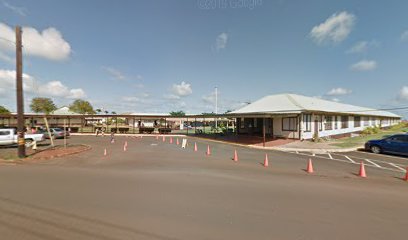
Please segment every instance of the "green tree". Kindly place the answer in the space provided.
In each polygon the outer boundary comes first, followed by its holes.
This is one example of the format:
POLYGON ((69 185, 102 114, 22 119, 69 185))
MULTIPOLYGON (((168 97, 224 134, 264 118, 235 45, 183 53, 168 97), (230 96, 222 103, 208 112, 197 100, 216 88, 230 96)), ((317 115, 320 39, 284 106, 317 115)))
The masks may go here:
POLYGON ((181 111, 171 111, 169 114, 172 116, 178 117, 182 117, 186 115, 185 112, 180 110, 181 111))
POLYGON ((99 114, 103 111, 102 110, 98 108, 99 109, 97 109, 94 111, 99 114))
POLYGON ((80 114, 95 114, 95 112, 90 102, 84 100, 78 99, 77 98, 69 107, 69 109, 73 112, 80 114))
POLYGON ((208 116, 216 114, 213 112, 210 113, 204 112, 201 114, 204 116, 208 116))
POLYGON ((36 113, 42 113, 49 114, 57 109, 55 104, 53 103, 52 99, 48 98, 36 97, 38 98, 33 98, 30 105, 31 110, 36 113))
MULTIPOLYGON (((36 113, 40 113, 49 114, 57 109, 56 106, 50 98, 46 98, 36 97, 38 98, 33 98, 31 103, 30 106, 31 110, 36 113)), ((47 117, 45 115, 44 117, 44 122, 45 122, 48 134, 50 136, 52 136, 50 130, 48 123, 47 117)), ((53 138, 51 137, 50 137, 51 145, 54 146, 53 138)))
POLYGON ((4 106, 0 106, 0 114, 10 114, 10 111, 6 108, 4 106))

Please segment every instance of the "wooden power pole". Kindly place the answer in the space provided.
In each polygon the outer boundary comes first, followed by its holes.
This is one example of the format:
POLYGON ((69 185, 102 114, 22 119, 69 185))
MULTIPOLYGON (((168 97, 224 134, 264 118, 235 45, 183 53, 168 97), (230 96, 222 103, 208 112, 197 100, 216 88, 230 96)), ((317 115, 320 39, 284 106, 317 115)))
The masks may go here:
POLYGON ((22 78, 22 31, 20 26, 16 26, 15 30, 16 36, 16 80, 17 102, 17 121, 18 153, 18 157, 23 159, 26 155, 25 148, 24 128, 25 126, 24 111, 23 85, 22 78))

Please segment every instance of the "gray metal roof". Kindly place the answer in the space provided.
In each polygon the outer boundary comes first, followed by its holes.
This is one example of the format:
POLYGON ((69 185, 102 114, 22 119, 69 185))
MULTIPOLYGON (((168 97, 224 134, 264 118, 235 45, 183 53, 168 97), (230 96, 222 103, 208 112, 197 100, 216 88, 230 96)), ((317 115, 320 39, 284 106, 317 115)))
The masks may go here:
POLYGON ((278 94, 276 95, 270 95, 262 98, 238 110, 231 112, 231 114, 243 114, 260 113, 283 114, 291 113, 312 112, 320 112, 335 113, 359 115, 391 117, 401 117, 390 112, 363 107, 340 103, 317 98, 294 94, 278 94))

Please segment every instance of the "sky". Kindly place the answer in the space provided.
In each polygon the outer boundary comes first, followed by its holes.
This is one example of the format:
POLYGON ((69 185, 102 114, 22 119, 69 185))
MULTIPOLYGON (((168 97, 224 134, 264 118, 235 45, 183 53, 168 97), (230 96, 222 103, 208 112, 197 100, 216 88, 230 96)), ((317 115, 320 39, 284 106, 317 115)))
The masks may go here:
MULTIPOLYGON (((68 105, 76 99, 88 100, 96 108, 119 113, 164 113, 181 110, 190 113, 215 112, 215 86, 218 90, 218 113, 234 110, 268 95, 284 93, 293 93, 361 106, 384 109, 408 107, 408 20, 406 16, 408 2, 396 0, 392 2, 347 0, 336 1, 318 0, 303 1, 297 0, 222 0, 150 1, 116 0, 59 1, 49 0, 0 0, 0 104, 15 112, 15 25, 22 25, 23 31, 25 109, 29 112, 29 103, 33 97, 51 97, 58 107, 68 105)), ((408 109, 392 111, 408 119, 408 109)))

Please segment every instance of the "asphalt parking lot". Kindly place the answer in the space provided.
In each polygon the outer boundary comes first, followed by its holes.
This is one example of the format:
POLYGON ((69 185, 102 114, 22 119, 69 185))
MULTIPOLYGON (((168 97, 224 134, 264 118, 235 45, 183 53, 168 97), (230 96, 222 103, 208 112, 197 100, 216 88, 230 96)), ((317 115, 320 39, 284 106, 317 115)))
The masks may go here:
POLYGON ((7 239, 357 239, 392 239, 403 238, 408 221, 407 217, 408 183, 402 180, 407 158, 358 152, 313 155, 296 151, 291 153, 253 149, 189 138, 186 150, 174 143, 151 137, 135 138, 118 136, 113 144, 109 142, 109 137, 73 136, 68 142, 88 144, 92 149, 81 154, 11 166, 0 164, 0 235, 7 239), (357 177, 360 160, 366 164, 367 178, 357 177), (304 171, 309 157, 313 160, 315 173, 309 174, 304 171), (264 155, 268 154, 269 168, 263 167, 264 155), (235 149, 238 154, 238 162, 231 161, 235 149), (206 155, 207 145, 211 150, 211 156, 206 155), (194 152, 194 142, 197 142, 198 152, 194 152), (128 146, 124 152, 125 141, 128 146))

